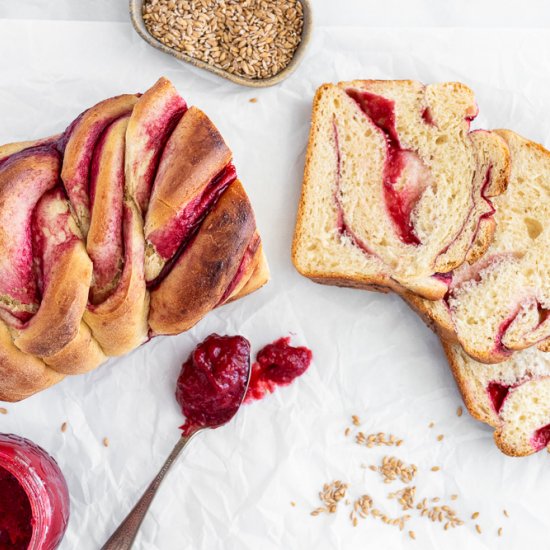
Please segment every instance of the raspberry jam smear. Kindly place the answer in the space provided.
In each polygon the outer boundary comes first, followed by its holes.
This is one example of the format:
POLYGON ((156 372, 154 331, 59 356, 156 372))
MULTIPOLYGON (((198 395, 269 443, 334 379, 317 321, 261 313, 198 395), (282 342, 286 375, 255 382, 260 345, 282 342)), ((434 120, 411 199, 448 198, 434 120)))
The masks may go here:
POLYGON ((306 371, 312 362, 312 351, 305 347, 294 347, 290 345, 290 337, 283 337, 268 345, 259 351, 256 357, 256 361, 253 365, 249 386, 245 399, 246 403, 261 399, 267 394, 273 392, 277 386, 286 386, 306 371))
POLYGON ((245 395, 250 375, 250 343, 243 336, 223 336, 212 334, 196 347, 182 367, 177 383, 176 398, 186 419, 185 423, 181 427, 184 436, 189 436, 198 430, 204 428, 216 428, 226 423, 235 415, 241 404, 245 395))
POLYGON ((29 546, 32 535, 33 528, 32 521, 32 509, 27 495, 16 478, 16 477, 0 466, 0 550, 26 550, 29 546))

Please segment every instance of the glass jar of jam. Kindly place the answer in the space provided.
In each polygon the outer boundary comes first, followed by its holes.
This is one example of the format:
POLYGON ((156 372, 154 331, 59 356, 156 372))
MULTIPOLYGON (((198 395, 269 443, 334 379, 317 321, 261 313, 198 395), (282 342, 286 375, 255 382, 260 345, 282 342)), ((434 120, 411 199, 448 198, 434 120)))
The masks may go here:
POLYGON ((54 550, 59 544, 66 530, 69 514, 69 497, 66 482, 55 460, 41 448, 27 439, 11 434, 0 434, 0 550, 54 550))

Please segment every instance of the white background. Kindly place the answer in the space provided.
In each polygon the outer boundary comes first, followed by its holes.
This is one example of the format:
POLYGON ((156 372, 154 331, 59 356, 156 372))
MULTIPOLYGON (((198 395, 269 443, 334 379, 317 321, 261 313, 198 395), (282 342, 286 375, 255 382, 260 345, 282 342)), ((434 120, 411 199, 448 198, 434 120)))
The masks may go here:
POLYGON ((295 274, 289 255, 313 93, 321 82, 357 78, 416 78, 426 82, 459 79, 475 89, 480 108, 479 127, 509 127, 550 146, 550 32, 541 27, 550 15, 546 2, 344 1, 315 1, 316 30, 308 55, 297 73, 279 87, 257 91, 244 89, 190 68, 146 46, 127 25, 125 1, 0 0, 0 143, 43 136, 62 130, 83 108, 116 93, 143 91, 162 74, 171 79, 188 102, 204 109, 214 120, 233 149, 238 170, 254 205, 274 278, 266 288, 247 299, 216 311, 189 333, 156 341, 87 375, 71 379, 24 402, 8 406, 8 416, 0 416, 0 431, 28 436, 54 455, 65 473, 71 493, 72 516, 62 550, 99 548, 161 465, 176 440, 182 420, 172 395, 180 364, 197 342, 213 331, 245 334, 256 349, 289 331, 314 351, 315 363, 304 377, 260 403, 244 407, 233 423, 196 440, 165 483, 144 525, 135 548, 151 550, 202 549, 261 550, 444 548, 548 548, 550 506, 547 452, 525 459, 506 458, 493 446, 491 429, 455 412, 460 400, 436 339, 396 297, 318 286, 295 274), (416 543, 397 530, 370 519, 353 529, 343 508, 334 516, 313 518, 308 513, 318 505, 317 494, 323 483, 337 478, 349 482, 351 499, 368 492, 390 516, 401 512, 385 495, 402 487, 400 482, 384 487, 377 475, 359 465, 378 463, 388 453, 418 465, 417 494, 449 500, 451 493, 461 495, 453 505, 464 520, 477 510, 483 535, 476 534, 472 522, 450 533, 415 515, 407 528, 416 531, 416 543), (352 413, 362 416, 364 432, 392 432, 406 441, 400 449, 364 449, 342 435, 352 413), (495 537, 498 526, 505 528, 502 540, 495 537), (63 421, 70 423, 65 435, 59 430, 63 421), (109 448, 102 447, 103 436, 111 439, 109 448))

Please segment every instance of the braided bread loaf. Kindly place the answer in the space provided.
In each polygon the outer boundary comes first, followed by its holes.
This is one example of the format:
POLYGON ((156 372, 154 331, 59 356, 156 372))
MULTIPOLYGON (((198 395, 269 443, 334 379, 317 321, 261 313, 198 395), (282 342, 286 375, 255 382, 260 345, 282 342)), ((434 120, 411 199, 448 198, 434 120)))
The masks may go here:
POLYGON ((82 113, 62 134, 38 141, 11 144, 0 147, 0 387, 0 400, 18 401, 57 382, 67 375, 90 371, 110 357, 124 354, 158 334, 175 334, 189 329, 212 309, 256 290, 268 280, 268 270, 250 203, 231 162, 232 154, 214 125, 198 108, 188 107, 169 81, 162 78, 144 94, 124 95, 105 100, 82 113))

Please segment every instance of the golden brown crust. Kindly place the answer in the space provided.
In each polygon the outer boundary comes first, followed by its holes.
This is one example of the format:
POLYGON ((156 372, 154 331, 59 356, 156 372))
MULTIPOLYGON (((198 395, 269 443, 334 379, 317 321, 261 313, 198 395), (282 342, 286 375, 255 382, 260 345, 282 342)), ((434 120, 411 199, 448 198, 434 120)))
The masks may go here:
POLYGON ((493 240, 496 227, 495 220, 491 217, 487 218, 482 218, 479 222, 478 230, 474 241, 466 256, 466 262, 473 264, 484 255, 493 240))
POLYGON ((84 236, 87 237, 90 219, 89 202, 87 184, 91 158, 95 144, 104 128, 119 118, 130 113, 139 98, 133 94, 125 94, 100 102, 83 113, 76 121, 70 132, 65 148, 61 176, 75 212, 78 224, 84 236))
POLYGON ((504 432, 503 423, 494 412, 486 409, 481 402, 482 400, 479 395, 479 391, 485 391, 485 388, 477 387, 472 387, 475 382, 475 374, 470 375, 474 380, 470 380, 467 374, 463 370, 459 363, 457 345, 442 340, 442 344, 452 373, 464 403, 473 418, 494 428, 493 438, 500 451, 509 456, 516 457, 521 457, 530 455, 537 451, 531 446, 519 446, 510 444, 504 432))
POLYGON ((76 337, 72 339, 69 343, 56 353, 43 358, 45 363, 59 373, 67 375, 72 375, 84 373, 94 369, 107 360, 107 356, 103 352, 98 343, 93 337, 89 327, 83 322, 81 322, 76 337))
POLYGON ((232 154, 219 132, 210 119, 199 108, 191 107, 186 112, 176 127, 167 144, 158 170, 145 219, 145 238, 156 230, 165 226, 187 204, 212 181, 231 160, 232 154))
POLYGON ((294 234, 291 247, 291 259, 296 269, 305 277, 310 277, 310 275, 302 269, 299 261, 298 248, 299 244, 304 238, 303 231, 306 208, 306 203, 308 191, 308 186, 306 180, 306 175, 310 173, 313 160, 313 150, 312 143, 315 135, 318 131, 318 127, 317 118, 319 110, 319 105, 324 94, 333 86, 329 84, 323 84, 317 90, 314 97, 311 115, 311 121, 308 141, 308 145, 306 151, 304 171, 304 181, 302 184, 296 219, 294 234))
POLYGON ((452 373, 467 409, 474 418, 493 427, 497 427, 498 424, 490 413, 479 408, 475 395, 468 386, 468 380, 463 374, 457 359, 454 347, 458 345, 441 340, 442 345, 452 373))
POLYGON ((385 287, 394 285, 398 287, 397 283, 393 282, 388 278, 381 276, 382 280, 378 277, 360 276, 354 276, 339 277, 333 273, 308 271, 302 268, 299 258, 298 246, 304 238, 304 219, 306 215, 306 203, 309 190, 312 186, 307 175, 312 171, 313 155, 313 142, 315 134, 319 131, 319 124, 318 119, 320 112, 319 106, 324 94, 331 90, 334 85, 330 84, 323 84, 317 90, 314 97, 311 117, 311 121, 304 171, 304 180, 298 205, 294 234, 291 249, 291 259, 297 271, 302 275, 320 284, 348 287, 368 290, 376 288, 385 293, 390 289, 385 287))
POLYGON ((10 333, 6 325, 0 321, 0 401, 8 401, 13 402, 21 400, 58 382, 63 379, 63 375, 48 367, 39 359, 31 355, 26 354, 18 349, 13 343, 10 333))
POLYGON ((113 294, 99 305, 90 305, 84 314, 84 319, 89 326, 106 355, 114 356, 121 355, 130 351, 146 341, 148 330, 147 318, 149 307, 149 295, 146 290, 144 272, 144 242, 142 221, 136 206, 133 202, 128 201, 125 205, 124 228, 126 249, 124 266, 121 278, 113 294))
POLYGON ((243 276, 243 282, 231 295, 224 303, 225 304, 230 303, 250 294, 263 286, 269 281, 270 275, 269 269, 263 248, 261 242, 247 271, 243 276))
POLYGON ((428 301, 410 292, 406 291, 399 294, 403 299, 419 316, 428 327, 445 341, 450 342, 456 342, 457 339, 451 317, 447 310, 443 301, 428 301))
POLYGON ((149 324, 154 334, 175 334, 189 329, 220 302, 225 291, 238 270, 242 257, 255 230, 254 217, 250 203, 239 180, 235 180, 222 195, 217 203, 205 219, 193 242, 189 244, 170 272, 157 288, 152 291, 149 324), (231 255, 226 254, 228 250, 232 251, 231 255))
POLYGON ((65 251, 54 265, 50 280, 37 313, 32 318, 26 327, 20 331, 14 340, 15 345, 26 353, 44 358, 58 353, 76 337, 79 331, 81 320, 87 304, 88 294, 92 273, 92 264, 81 241, 76 241, 74 245, 65 251))
POLYGON ((148 203, 158 158, 164 147, 164 142, 168 137, 173 125, 186 108, 186 104, 170 81, 162 77, 140 97, 131 114, 126 135, 126 153, 125 164, 126 186, 127 193, 137 205, 141 215, 147 210, 148 203))
POLYGON ((62 135, 58 134, 49 137, 35 140, 16 142, 11 143, 0 146, 0 162, 6 159, 10 156, 17 153, 29 148, 44 145, 52 144, 56 142, 62 135))

